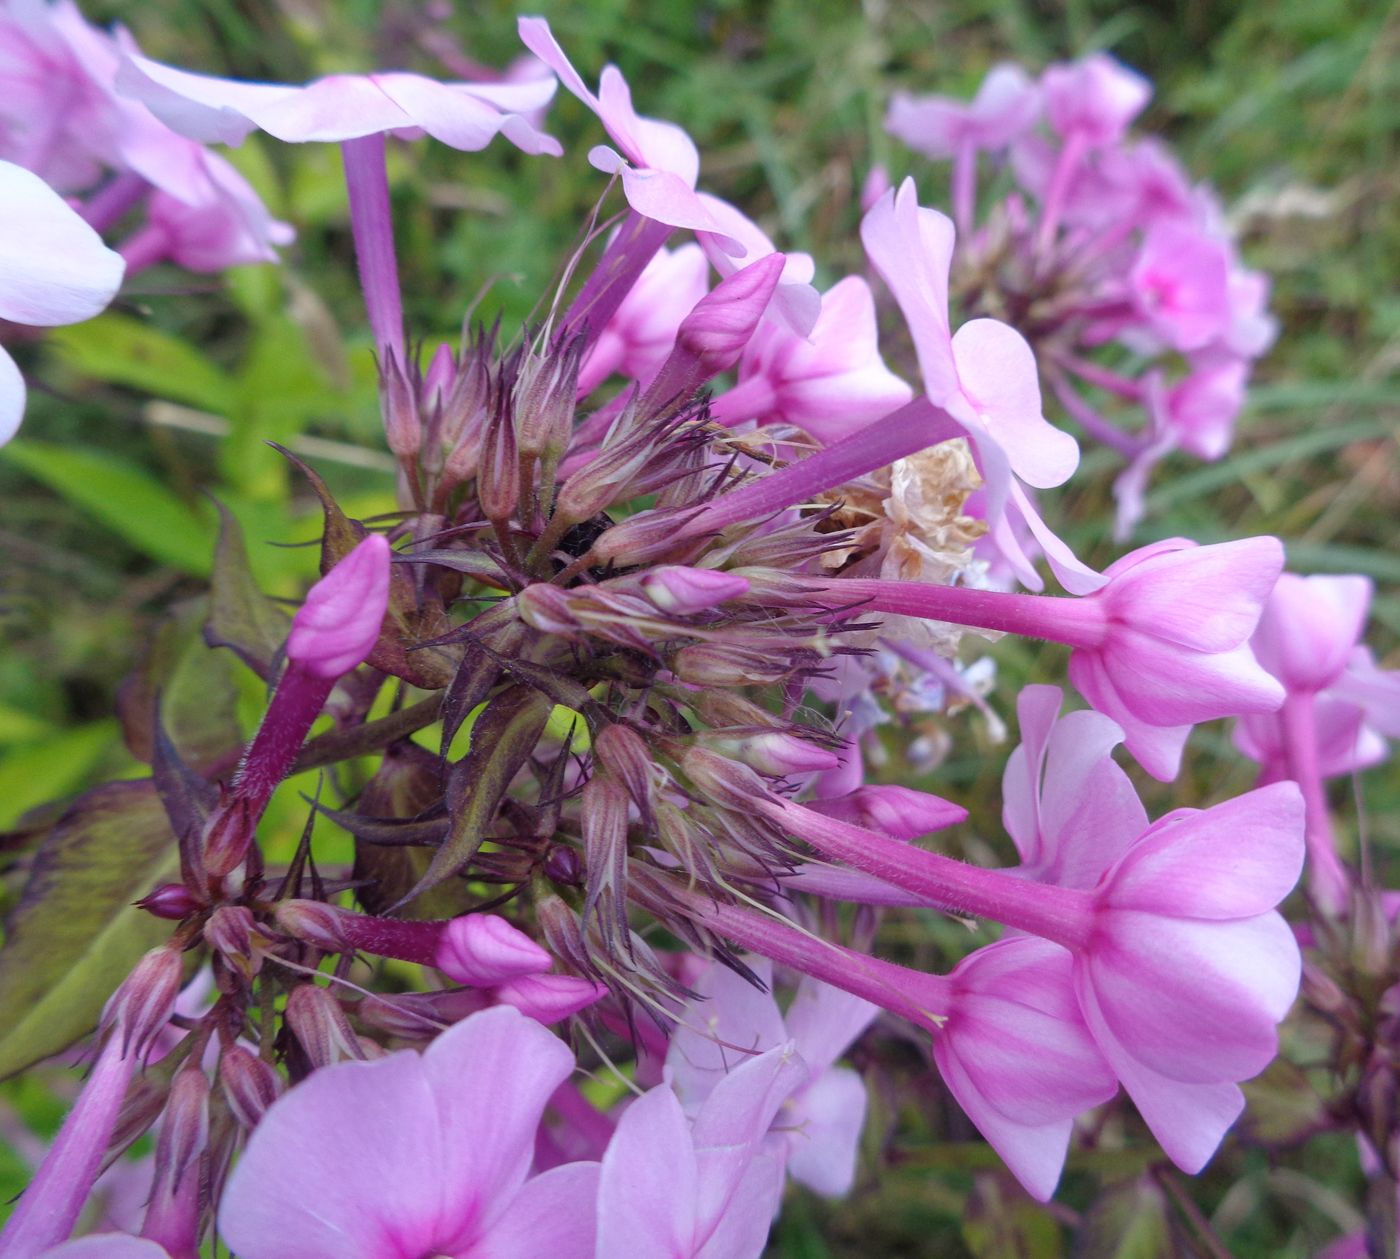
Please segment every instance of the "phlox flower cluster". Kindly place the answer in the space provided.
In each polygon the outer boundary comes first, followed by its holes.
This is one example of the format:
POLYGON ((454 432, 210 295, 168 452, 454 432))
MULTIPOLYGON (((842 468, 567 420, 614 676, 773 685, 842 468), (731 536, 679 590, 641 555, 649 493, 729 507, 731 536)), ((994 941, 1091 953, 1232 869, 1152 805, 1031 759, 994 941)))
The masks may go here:
POLYGON ((1253 364, 1275 339, 1275 322, 1267 312, 1268 278, 1243 266, 1213 190, 1192 180, 1168 148, 1155 138, 1134 138, 1129 130, 1151 98, 1151 84, 1136 72, 1102 53, 1047 68, 1036 81, 1010 63, 990 70, 972 101, 897 93, 885 121, 892 135, 932 159, 951 162, 952 207, 960 238, 953 269, 954 296, 963 311, 1006 318, 1032 342, 1045 380, 1065 413, 1092 439, 1118 452, 1128 464, 1116 481, 1119 536, 1126 536, 1142 514, 1151 468, 1175 449, 1205 460, 1217 460, 1229 449, 1253 364), (977 200, 978 175, 1004 173, 997 196, 977 200))
MULTIPOLYGON (((0 1238, 0 1255, 193 1256, 213 1231, 245 1259, 369 1256, 758 1257, 790 1180, 834 1198, 857 1184, 872 1065, 862 1045, 902 1038, 1031 1196, 1049 1200, 1076 1141, 1153 1141, 1185 1173, 1204 1168, 1246 1106, 1241 1086, 1269 1066, 1300 987, 1365 932, 1378 993, 1400 991, 1388 922, 1329 827, 1324 778, 1376 760, 1394 726, 1396 681, 1359 646, 1369 587, 1358 580, 1285 576, 1279 540, 1161 541, 1092 569, 1044 521, 1033 495, 1076 474, 1078 443, 1042 413, 1042 379, 1063 399, 1113 384, 1150 409, 1149 435, 1123 438, 1138 471, 1160 437, 1209 454, 1167 399, 1185 381, 1263 350, 1262 284, 1241 269, 1208 204, 1154 145, 1124 141, 1147 84, 1102 56, 1029 79, 998 69, 973 104, 896 101, 894 129, 954 162, 954 217, 922 203, 912 179, 871 197, 858 229, 871 272, 818 289, 811 257, 781 250, 738 209, 705 190, 700 153, 681 126, 641 115, 615 66, 592 88, 540 18, 518 26, 538 65, 512 80, 446 84, 409 73, 334 76, 302 87, 231 82, 156 63, 113 35, 111 93, 187 154, 261 132, 288 143, 339 143, 399 508, 389 521, 352 519, 314 469, 293 460, 324 509, 319 577, 290 621, 257 594, 226 530, 211 606, 253 609, 207 629, 268 685, 266 712, 251 739, 201 771, 172 732, 156 729, 150 787, 168 819, 180 872, 140 902, 171 934, 116 990, 97 1032, 94 1071, 0 1238), (530 156, 572 159, 542 127, 556 81, 598 120, 609 141, 590 150, 600 209, 530 327, 468 326, 458 342, 425 342, 405 322, 385 164, 387 138, 479 151, 499 135, 530 156), (879 776, 888 749, 956 729, 948 710, 985 697, 987 670, 958 662, 961 640, 1010 634, 1061 644, 1080 709, 1057 686, 1027 686, 1012 700, 1021 737, 1002 778, 1005 866, 959 860, 962 804, 879 776), (1173 783, 1194 726, 1227 717, 1264 774, 1254 791, 1150 818, 1117 748, 1160 783, 1173 783), (103 1161, 153 1126, 157 1135, 139 1236, 71 1238, 103 1161), (278 785, 305 769, 332 769, 291 862, 268 862, 258 827, 278 785), (967 947, 891 956, 880 917, 915 910, 968 921, 967 947), (978 226, 972 178, 979 152, 1007 152, 1024 187, 978 226), (317 860, 318 818, 354 836, 352 868, 317 860), (207 967, 207 1003, 175 1014, 185 953, 207 967), (1317 932, 1294 931, 1281 912, 1305 867, 1317 932), (1084 356, 1112 341, 1145 364, 1133 380, 1084 356), (887 363, 879 330, 895 326, 912 361, 887 363), (1172 386, 1165 354, 1190 373, 1172 386)), ((1341 1016, 1337 1025, 1369 1050, 1391 997, 1341 1016)), ((14 5, 32 28, 77 18, 70 8, 14 5)), ((57 179, 62 154, 130 171, 56 141, 39 170, 57 179)), ((1372 1141, 1387 1172, 1400 1151, 1372 1141)))

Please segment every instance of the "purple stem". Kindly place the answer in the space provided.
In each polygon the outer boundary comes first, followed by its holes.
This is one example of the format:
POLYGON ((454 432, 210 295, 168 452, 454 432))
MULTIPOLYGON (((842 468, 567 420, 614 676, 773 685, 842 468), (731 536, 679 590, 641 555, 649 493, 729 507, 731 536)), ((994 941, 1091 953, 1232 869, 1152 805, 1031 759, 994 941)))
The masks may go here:
POLYGON ((1344 912, 1350 900, 1350 876, 1338 854, 1318 756, 1314 692, 1288 694, 1280 714, 1286 760, 1290 776, 1299 786, 1305 802, 1305 838, 1308 856, 1309 884, 1314 900, 1324 912, 1335 914, 1344 912))
POLYGON ((1089 383, 1132 402, 1141 402, 1146 389, 1140 382, 1130 379, 1090 361, 1065 353, 1055 355, 1056 361, 1073 373, 1089 383))
POLYGON ((141 200, 151 186, 145 179, 133 172, 128 171, 117 175, 80 207, 80 214, 95 231, 104 233, 141 200))
POLYGON ((819 597, 830 606, 839 605, 846 615, 858 617, 872 611, 949 622, 1064 643, 1072 647, 1092 649, 1102 645, 1108 628, 1101 605, 1091 596, 1073 599, 878 579, 846 578, 821 583, 819 597))
POLYGON ((405 362, 403 313, 393 234, 392 214, 386 168, 385 138, 382 133, 341 142, 341 150, 348 193, 354 243, 367 314, 379 354, 392 353, 400 365, 405 362))
POLYGON ((975 202, 977 150, 975 141, 965 138, 959 144, 953 159, 951 174, 951 197, 955 225, 959 236, 966 234, 972 226, 975 202))
POLYGON ((1060 150, 1042 208, 1035 243, 1037 253, 1044 254, 1048 249, 1058 225, 1068 187, 1087 149, 1087 142, 1082 132, 1074 131, 1065 140, 1064 147, 1060 150))
POLYGON ((877 878, 925 897, 926 902, 956 914, 983 917, 1026 931, 1072 950, 1083 949, 1090 939, 1094 923, 1093 896, 1089 892, 1037 883, 1005 871, 982 869, 785 801, 764 801, 760 807, 828 858, 845 862, 877 878))
POLYGON ((645 268, 674 230, 671 226, 641 216, 631 210, 604 252, 593 272, 564 315, 557 336, 562 343, 579 334, 584 336, 584 350, 595 341, 645 268))
POLYGON ((872 424, 806 458, 726 493, 699 513, 686 529, 686 535, 696 536, 771 515, 940 442, 965 435, 965 430, 943 409, 920 397, 872 424))
POLYGON ((165 227, 155 224, 147 224, 136 231, 117 248, 126 263, 125 275, 129 277, 164 260, 169 254, 169 237, 165 227))
POLYGON ((1141 452, 1143 444, 1139 438, 1123 432, 1107 420, 1077 393, 1061 371, 1052 368, 1049 373, 1052 386, 1058 399, 1069 413, 1091 437, 1131 460, 1141 452))

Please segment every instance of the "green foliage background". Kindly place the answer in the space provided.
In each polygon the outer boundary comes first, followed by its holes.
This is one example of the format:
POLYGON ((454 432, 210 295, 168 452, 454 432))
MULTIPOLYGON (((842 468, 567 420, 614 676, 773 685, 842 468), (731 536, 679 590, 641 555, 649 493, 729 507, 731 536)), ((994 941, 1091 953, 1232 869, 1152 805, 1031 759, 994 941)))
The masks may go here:
MULTIPOLYGON (((1371 641, 1394 668, 1400 629, 1400 558, 1392 547, 1400 504, 1400 295, 1400 9, 1360 0, 1239 3, 990 0, 659 4, 539 4, 587 79, 611 58, 625 70, 640 110, 682 123, 700 144, 705 185, 751 210, 782 246, 811 250, 823 284, 860 265, 857 193, 872 163, 917 175, 924 200, 939 204, 945 177, 883 135, 883 106, 893 88, 970 94, 991 62, 1010 55, 1031 67, 1102 46, 1146 72, 1159 90, 1143 126, 1171 140, 1194 175, 1213 180, 1240 221, 1247 261, 1272 273, 1283 337, 1261 367, 1233 454, 1215 466, 1182 461, 1160 476, 1135 544, 1179 533, 1207 541, 1265 531, 1285 536, 1296 570, 1369 573, 1378 584, 1371 641)), ((317 537, 317 510, 264 439, 288 443, 321 469, 348 510, 360 516, 392 508, 367 337, 353 273, 338 156, 332 146, 279 146, 255 137, 231 156, 299 235, 285 263, 207 279, 161 270, 140 275, 109 314, 20 351, 35 390, 21 438, 0 455, 0 829, 47 801, 145 769, 123 750, 114 713, 117 687, 139 662, 164 607, 199 595, 211 558, 217 517, 200 491, 211 488, 242 522, 263 589, 292 596, 314 572, 310 552, 265 545, 317 537)), ((1060 1204, 1045 1210, 1026 1204, 973 1145, 936 1143, 901 1135, 898 1162, 838 1206, 799 1196, 784 1215, 772 1253, 789 1257, 1071 1254, 1121 1257, 1213 1252, 1191 1223, 1201 1213, 1235 1254, 1305 1257, 1355 1222, 1360 1177, 1347 1139, 1316 1140, 1273 1168, 1258 1154, 1230 1145, 1202 1179, 1132 1180, 1139 1167, 1072 1166, 1060 1204), (1122 1183, 1092 1205, 1094 1185, 1122 1183)), ((408 313, 418 333, 454 338, 465 308, 494 280, 479 310, 513 325, 548 290, 601 183, 583 159, 602 137, 592 117, 561 92, 548 127, 565 142, 564 160, 526 159, 503 146, 469 156, 427 143, 394 147, 392 178, 408 313)), ((111 0, 86 6, 90 18, 127 22, 150 55, 209 72, 295 82, 333 71, 389 67, 444 73, 419 35, 432 5, 346 0, 111 0)), ((1363 830, 1391 887, 1400 885, 1400 781, 1384 767, 1337 791, 1345 843, 1363 830)), ((1111 559, 1110 459, 1097 451, 1048 513, 1088 559, 1111 559)), ((1199 731, 1179 785, 1142 784, 1151 809, 1217 800, 1251 784, 1221 729, 1199 731)), ((972 809, 976 834, 998 836, 1000 753, 968 734, 937 781, 972 809)), ((510 4, 465 4, 439 27, 485 64, 502 65, 519 51, 510 4)), ((1005 643, 999 703, 1007 711, 1020 681, 1062 677, 1061 655, 1005 643)), ((8 1083, 0 1095, 42 1126, 58 1116, 51 1096, 32 1082, 8 1083)), ((0 1150, 0 1197, 24 1183, 18 1158, 0 1150)), ((1275 1122, 1299 1083, 1282 1079, 1258 1122, 1275 1122)), ((273 827, 300 829, 296 794, 283 791, 273 827)), ((262 699, 246 682, 236 698, 247 729, 262 699)), ((882 1154, 874 1124, 866 1168, 882 1154)))

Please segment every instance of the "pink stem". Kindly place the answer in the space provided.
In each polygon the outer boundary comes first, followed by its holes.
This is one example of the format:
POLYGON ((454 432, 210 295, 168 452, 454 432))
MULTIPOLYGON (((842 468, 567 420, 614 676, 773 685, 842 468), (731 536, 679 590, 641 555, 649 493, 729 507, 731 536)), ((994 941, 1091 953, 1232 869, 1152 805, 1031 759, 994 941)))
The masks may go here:
POLYGON ((265 716, 234 777, 231 788, 234 797, 247 801, 249 819, 253 822, 260 816, 275 788, 289 772, 310 728, 321 712, 336 680, 316 677, 292 661, 283 674, 265 716))
POLYGON ((383 133, 341 142, 341 149, 350 207, 352 231, 365 304, 376 346, 382 356, 391 352, 401 366, 405 361, 402 301, 396 259, 383 133))
POLYGON ((955 223, 959 236, 965 235, 972 226, 975 203, 977 148, 974 141, 965 138, 959 144, 952 163, 951 178, 951 198, 955 223))
POLYGON ((1305 838, 1308 852, 1310 889, 1319 908, 1332 915, 1344 911, 1350 900, 1350 875, 1338 854, 1318 756, 1314 693, 1289 693, 1280 714, 1285 753, 1290 775, 1300 788, 1305 802, 1305 838))

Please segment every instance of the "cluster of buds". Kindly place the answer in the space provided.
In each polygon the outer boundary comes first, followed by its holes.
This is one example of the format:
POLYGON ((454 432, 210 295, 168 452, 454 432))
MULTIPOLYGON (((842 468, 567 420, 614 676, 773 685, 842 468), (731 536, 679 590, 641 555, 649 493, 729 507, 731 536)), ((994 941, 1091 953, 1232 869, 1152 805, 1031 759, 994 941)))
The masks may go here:
POLYGON ((1115 485, 1121 537, 1140 519, 1148 476, 1159 459, 1177 449, 1209 461, 1227 452, 1253 364, 1273 342, 1276 325, 1267 313, 1268 278, 1242 266, 1214 192, 1192 182, 1172 153, 1156 139, 1130 139, 1129 129, 1152 95, 1147 80, 1103 53, 1051 66, 1034 82, 1018 66, 994 66, 970 103, 940 96, 895 95, 887 119, 888 131, 917 151, 952 164, 952 201, 959 238, 953 271, 953 292, 964 313, 1007 319, 1031 341, 1047 381, 1063 408, 1088 436, 1118 452, 1128 463, 1115 485), (1015 187, 977 214, 978 158, 1009 168, 1015 187))
MULTIPOLYGON (((1210 1159, 1245 1104, 1239 1085, 1268 1066, 1303 973, 1299 942, 1279 911, 1305 864, 1336 932, 1380 939, 1327 827, 1317 740, 1323 694, 1375 710, 1395 679, 1376 671, 1359 699, 1354 586, 1309 631, 1328 650, 1295 649, 1278 540, 1154 543, 1094 572, 1044 524, 1029 494, 1075 472, 1078 445, 1041 414, 1040 376, 1117 379, 1082 360, 1079 345, 1116 339, 1203 357, 1222 349, 1243 317, 1232 254, 1199 216, 1199 200, 1148 197, 1154 149, 1123 176, 1153 213, 1102 224, 1085 216, 1146 88, 1103 58, 1048 72, 1041 90, 1000 73, 967 114, 936 108, 957 165, 954 221, 919 203, 911 181, 872 200, 860 235, 917 351, 917 391, 880 358, 873 290, 856 276, 817 294, 808 257, 780 252, 735 208, 698 189, 699 155, 679 127, 638 116, 614 67, 591 92, 540 19, 524 18, 523 41, 601 121, 616 146, 591 152, 628 201, 589 268, 581 248, 543 324, 513 336, 497 327, 423 356, 405 334, 384 162, 385 133, 423 131, 465 150, 502 134, 528 153, 556 151, 531 118, 553 83, 440 85, 410 75, 344 76, 299 88, 225 83, 127 56, 122 82, 170 124, 195 137, 237 140, 257 126, 284 139, 341 141, 388 445, 398 461, 401 515, 382 533, 346 516, 320 478, 304 468, 325 510, 321 576, 261 672, 275 683, 264 720, 226 782, 195 771, 158 730, 154 782, 180 846, 181 880, 153 890, 143 907, 176 924, 160 965, 197 950, 211 961, 213 1005, 179 1021, 186 1034, 123 1125, 113 1105, 174 997, 137 968, 101 1056, 102 1122, 83 1120, 79 1182, 60 1193, 46 1163, 14 1232, 31 1254, 65 1237, 102 1154, 164 1114, 145 1237, 174 1254, 195 1254, 215 1201, 226 1241, 251 1259, 280 1253, 277 1230, 294 1219, 304 1254, 336 1253, 324 1229, 350 1226, 399 1253, 758 1255, 788 1174, 827 1193, 850 1188, 865 1091, 836 1061, 883 1010, 917 1029, 946 1088, 1032 1196, 1053 1194, 1079 1117, 1126 1091, 1169 1159, 1193 1173, 1210 1159), (1022 741, 1005 770, 1003 818, 1020 863, 984 869, 918 843, 965 820, 966 810, 927 791, 864 780, 879 724, 947 704, 971 685, 953 657, 964 632, 1059 642, 1086 710, 1061 717, 1061 690, 1028 686, 1017 699, 1022 741), (1195 724, 1230 716, 1281 729, 1265 784, 1244 796, 1150 820, 1114 748, 1170 783, 1195 724), (293 771, 332 767, 337 802, 312 805, 355 837, 355 866, 332 872, 315 859, 311 824, 286 869, 271 870, 257 831, 272 794, 293 771), (877 913, 910 905, 1011 927, 933 974, 874 955, 877 913), (984 229, 972 228, 971 169, 979 149, 1020 144, 1030 171, 1041 99, 1061 146, 1046 157, 1038 221, 1013 197, 984 229), (631 1054, 641 1095, 618 1119, 566 1083, 573 1061, 547 1026, 566 1022, 603 1059, 631 1054), (438 1205, 396 1216, 385 1194, 411 1172, 438 1205), (1067 594, 998 590, 993 564, 1038 592, 1037 547, 1067 594), (1154 268, 1167 249, 1201 263, 1176 290, 1154 268), (785 1014, 771 998, 774 965, 803 978, 785 1014), (355 1150, 347 1180, 324 1150, 287 1160, 318 1141, 355 1150), (973 318, 952 328, 950 272, 973 318), (412 1132, 373 1127, 401 1106, 412 1132)), ((1372 1061, 1355 1108, 1375 1130, 1385 1099, 1372 1061)))

